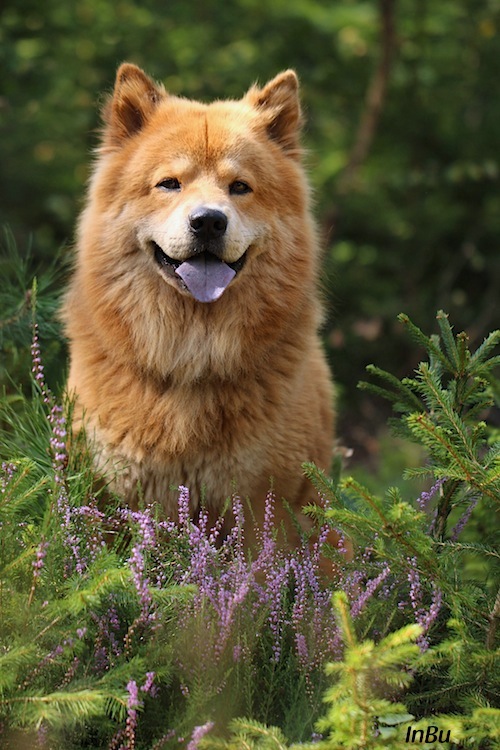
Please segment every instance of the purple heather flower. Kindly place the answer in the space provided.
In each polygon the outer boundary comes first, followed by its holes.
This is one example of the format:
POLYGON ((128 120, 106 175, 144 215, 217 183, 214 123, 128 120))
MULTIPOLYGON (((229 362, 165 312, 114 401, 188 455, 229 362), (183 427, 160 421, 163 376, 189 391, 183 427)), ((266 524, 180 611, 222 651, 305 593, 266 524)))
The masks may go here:
POLYGON ((289 578, 289 560, 284 560, 282 566, 273 570, 274 575, 267 571, 266 586, 260 593, 259 600, 262 605, 267 606, 269 611, 268 620, 269 626, 274 637, 273 650, 273 661, 277 664, 281 655, 281 645, 284 629, 288 622, 286 618, 284 606, 284 600, 286 585, 289 578))
POLYGON ((119 750, 134 750, 135 746, 135 739, 137 724, 137 709, 141 704, 138 695, 138 688, 135 680, 130 680, 126 687, 128 693, 127 706, 127 717, 125 730, 117 735, 110 745, 115 746, 118 740, 125 736, 125 741, 120 746, 119 750))
POLYGON ((34 579, 40 578, 39 577, 44 564, 44 561, 49 544, 48 542, 42 541, 37 548, 36 557, 32 564, 34 572, 34 579))
POLYGON ((187 746, 187 750, 198 750, 199 745, 199 741, 214 727, 214 722, 210 721, 203 725, 195 727, 192 734, 191 740, 187 746))
POLYGON ((146 678, 144 683, 141 687, 140 690, 145 693, 147 694, 151 692, 152 690, 155 676, 155 672, 146 672, 146 678))
MULTIPOLYGON (((254 561, 248 561, 245 554, 243 505, 238 495, 232 498, 233 524, 224 539, 221 534, 223 522, 220 518, 213 528, 209 528, 209 514, 201 508, 196 523, 190 520, 188 488, 179 487, 178 526, 166 521, 156 529, 166 531, 170 538, 181 542, 180 549, 188 554, 187 566, 179 553, 178 564, 171 567, 175 583, 196 585, 196 593, 183 614, 186 626, 193 615, 205 624, 197 638, 203 639, 197 650, 202 656, 217 662, 230 655, 234 662, 248 655, 239 637, 238 624, 242 618, 248 622, 263 610, 268 619, 258 619, 272 632, 272 662, 277 663, 281 657, 283 639, 287 630, 291 632, 299 662, 309 680, 312 669, 322 664, 326 658, 339 657, 342 645, 331 602, 330 591, 320 585, 319 562, 330 528, 325 526, 319 531, 317 541, 311 545, 307 543, 293 552, 287 552, 277 545, 274 521, 274 494, 269 492, 266 499, 263 527, 258 530, 259 551, 254 561), (207 643, 207 636, 214 641, 207 643)), ((181 653, 178 657, 179 665, 184 671, 182 691, 187 693, 194 667, 183 663, 181 653)))
POLYGON ((246 562, 243 543, 244 528, 243 507, 239 497, 233 497, 233 513, 235 524, 222 544, 216 545, 216 540, 221 526, 219 522, 214 529, 208 529, 208 513, 202 509, 199 513, 197 524, 188 521, 187 512, 189 505, 189 495, 186 489, 181 486, 179 500, 179 518, 183 524, 183 533, 190 551, 190 565, 181 573, 181 584, 196 584, 197 590, 193 600, 193 608, 195 613, 214 617, 217 627, 217 639, 214 644, 212 652, 217 659, 221 657, 234 631, 234 625, 239 611, 244 604, 253 586, 253 574, 251 568, 246 562), (209 602, 210 608, 205 607, 209 602))
POLYGON ((177 732, 173 729, 166 732, 159 740, 155 741, 150 750, 159 750, 164 748, 166 743, 171 740, 175 739, 177 732))
POLYGON ((309 655, 305 638, 300 629, 306 615, 308 600, 307 582, 304 567, 295 558, 291 558, 290 565, 295 581, 295 593, 292 611, 292 623, 294 627, 296 648, 300 664, 305 667, 308 661, 309 655))
POLYGON ((35 559, 32 563, 33 571, 33 579, 28 601, 28 606, 30 605, 34 595, 38 581, 40 577, 49 543, 43 540, 37 547, 36 555, 35 559))
POLYGON ((129 518, 137 525, 141 542, 143 547, 154 547, 156 543, 156 531, 154 518, 152 516, 152 507, 148 506, 144 511, 128 511, 129 518))
POLYGON ((422 492, 416 502, 418 506, 421 511, 426 511, 428 504, 435 494, 439 491, 446 480, 446 478, 439 478, 431 488, 427 491, 422 492))
POLYGON ((76 655, 73 659, 71 664, 65 673, 62 681, 59 687, 63 687, 68 685, 75 676, 78 668, 80 664, 80 660, 76 655))
POLYGON ((152 599, 149 588, 150 582, 146 574, 146 568, 145 551, 156 547, 156 533, 155 522, 151 515, 152 508, 148 507, 143 511, 133 512, 127 509, 123 509, 121 515, 125 518, 132 521, 136 526, 138 539, 132 549, 132 554, 128 560, 128 564, 131 571, 133 580, 139 599, 141 607, 141 613, 139 619, 144 624, 153 622, 155 618, 152 599))
POLYGON ((111 596, 109 603, 105 613, 99 616, 92 612, 90 614, 96 626, 97 630, 94 645, 94 658, 93 662, 95 671, 99 674, 108 670, 113 662, 114 658, 120 656, 124 649, 122 639, 117 637, 120 630, 120 624, 116 610, 111 596))
POLYGON ((309 659, 309 652, 306 640, 304 634, 296 632, 295 637, 296 649, 299 662, 303 668, 307 666, 309 659))
POLYGON ((190 513, 189 506, 190 502, 189 489, 181 485, 179 488, 178 513, 178 521, 180 526, 187 527, 189 526, 190 518, 190 513))
POLYGON ((427 612, 423 604, 423 593, 418 570, 416 558, 408 558, 409 567, 408 576, 408 580, 410 584, 409 598, 415 614, 415 619, 418 624, 422 626, 423 631, 417 642, 422 652, 428 649, 429 643, 426 634, 437 617, 441 608, 442 600, 442 591, 433 583, 433 590, 432 601, 429 609, 427 612))
POLYGON ((338 551, 342 554, 346 555, 350 552, 349 551, 346 545, 346 539, 342 532, 341 531, 337 529, 337 533, 339 534, 339 538, 337 546, 338 551))
POLYGON ((144 619, 147 619, 151 602, 148 586, 148 579, 144 577, 145 563, 141 548, 139 543, 132 548, 132 555, 128 560, 128 564, 132 572, 133 579, 140 601, 142 614, 144 619))
POLYGON ((130 709, 135 709, 140 705, 140 701, 138 695, 138 689, 137 684, 135 680, 130 680, 126 687, 128 694, 127 707, 130 709))
POLYGON ((421 616, 423 612, 422 605, 422 590, 419 573, 418 571, 416 558, 408 558, 409 568, 407 576, 410 586, 409 594, 411 605, 417 618, 421 616))
POLYGON ((35 380, 41 392, 45 404, 51 404, 53 397, 45 382, 44 368, 42 362, 39 339, 38 328, 38 324, 34 322, 31 348, 32 366, 32 371, 35 380))
POLYGON ((356 599, 351 608, 351 617, 354 618, 359 615, 367 602, 373 595, 378 586, 384 581, 391 572, 389 567, 387 564, 377 577, 368 581, 364 592, 356 599))
POLYGON ((0 478, 0 491, 3 495, 6 492, 8 484, 9 484, 18 468, 16 464, 11 462, 3 462, 1 466, 2 475, 0 478))
POLYGON ((453 529, 451 533, 451 541, 456 541, 461 533, 468 522, 472 513, 478 502, 478 497, 474 497, 471 502, 453 529))
MULTIPOLYGON (((67 429, 66 420, 62 406, 56 403, 44 379, 44 370, 41 358, 38 334, 38 327, 35 322, 33 329, 33 337, 31 349, 32 357, 32 370, 43 397, 44 403, 51 407, 47 418, 51 428, 50 448, 51 452, 55 486, 54 491, 57 509, 60 517, 61 526, 64 532, 64 544, 71 554, 66 557, 66 576, 76 572, 80 575, 84 573, 91 559, 95 559, 98 548, 102 547, 103 539, 94 534, 90 546, 86 537, 87 547, 86 551, 90 556, 90 560, 82 554, 82 543, 79 525, 76 520, 78 515, 84 515, 86 511, 82 508, 75 509, 70 505, 66 483, 66 468, 68 460, 67 449, 67 429)), ((95 519, 97 513, 96 509, 92 511, 95 519)))
POLYGON ((422 612, 416 616, 416 621, 423 627, 423 633, 417 640, 417 644, 419 645, 421 652, 428 650, 429 642, 426 636, 427 633, 439 614, 442 604, 442 591, 433 583, 433 592, 432 601, 428 612, 422 612))
MULTIPOLYGON (((52 458, 52 466, 54 474, 56 506, 61 520, 61 526, 65 533, 64 543, 71 553, 67 558, 66 575, 75 571, 80 575, 85 572, 88 561, 82 557, 81 550, 82 544, 74 518, 79 513, 84 513, 83 509, 73 509, 70 504, 66 484, 66 468, 68 459, 67 450, 67 428, 63 408, 60 404, 55 403, 53 396, 45 382, 38 335, 38 325, 34 323, 31 351, 32 357, 32 370, 43 397, 44 403, 50 407, 48 419, 51 429, 50 447, 52 458)), ((91 555, 95 556, 95 548, 90 545, 91 555)))

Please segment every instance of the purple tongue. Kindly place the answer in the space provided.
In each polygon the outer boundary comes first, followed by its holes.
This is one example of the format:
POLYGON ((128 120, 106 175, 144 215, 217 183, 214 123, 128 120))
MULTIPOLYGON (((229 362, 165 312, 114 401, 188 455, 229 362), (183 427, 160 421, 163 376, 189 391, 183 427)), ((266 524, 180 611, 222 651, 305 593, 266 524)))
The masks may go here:
POLYGON ((187 260, 174 271, 183 281, 194 298, 201 302, 212 302, 218 299, 223 293, 236 273, 229 265, 210 254, 204 253, 187 260))

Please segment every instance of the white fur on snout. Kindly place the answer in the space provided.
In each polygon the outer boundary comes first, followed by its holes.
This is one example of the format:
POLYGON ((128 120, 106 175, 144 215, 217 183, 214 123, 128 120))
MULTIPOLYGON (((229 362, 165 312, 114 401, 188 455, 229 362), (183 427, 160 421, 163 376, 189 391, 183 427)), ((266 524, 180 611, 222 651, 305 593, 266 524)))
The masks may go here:
POLYGON ((221 259, 228 263, 236 262, 257 239, 259 235, 255 222, 245 222, 245 218, 240 216, 229 204, 208 203, 189 205, 181 204, 166 217, 155 215, 148 217, 142 222, 138 232, 139 242, 146 247, 152 240, 170 257, 179 261, 184 261, 193 255, 194 235, 190 228, 189 216, 197 209, 216 210, 225 214, 228 220, 227 228, 222 240, 222 255, 221 259))

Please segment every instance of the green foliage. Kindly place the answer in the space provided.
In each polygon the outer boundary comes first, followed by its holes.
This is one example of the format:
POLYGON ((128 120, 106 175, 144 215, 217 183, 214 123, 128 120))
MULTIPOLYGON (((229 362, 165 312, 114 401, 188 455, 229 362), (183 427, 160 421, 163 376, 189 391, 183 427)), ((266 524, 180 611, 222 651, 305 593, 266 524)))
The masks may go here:
MULTIPOLYGON (((391 633, 376 644, 372 640, 358 643, 350 615, 347 597, 343 592, 338 592, 334 598, 345 646, 343 661, 327 664, 326 673, 336 677, 334 684, 326 693, 324 700, 329 706, 327 714, 317 724, 319 730, 327 735, 324 741, 317 744, 318 750, 339 747, 362 748, 377 748, 387 747, 387 741, 397 736, 400 724, 405 724, 413 718, 407 711, 405 706, 380 696, 409 686, 412 678, 409 671, 417 660, 420 649, 414 644, 422 629, 417 625, 410 625, 391 633), (374 726, 378 731, 374 735, 374 726)), ((393 746, 403 746, 402 742, 393 746)))
POLYGON ((254 721, 246 719, 235 719, 229 726, 232 735, 230 740, 225 740, 214 738, 210 738, 202 739, 199 744, 200 750, 240 750, 252 748, 252 750, 285 750, 288 746, 286 739, 280 730, 276 727, 268 727, 254 721))
POLYGON ((388 397, 401 417, 393 423, 398 432, 424 447, 428 457, 427 466, 407 473, 412 476, 432 476, 438 480, 432 491, 423 493, 416 508, 402 501, 398 489, 389 490, 382 500, 348 477, 335 487, 312 466, 307 469, 317 488, 327 496, 332 505, 325 513, 365 546, 382 530, 371 549, 374 559, 388 561, 392 569, 406 569, 409 575, 413 571, 443 592, 449 614, 452 639, 443 630, 440 646, 421 658, 419 665, 432 679, 419 678, 422 689, 407 703, 421 711, 439 710, 447 711, 479 701, 485 704, 498 702, 498 653, 495 649, 498 611, 497 587, 499 575, 498 532, 498 507, 500 500, 500 445, 490 439, 494 434, 482 420, 494 403, 495 370, 500 362, 494 352, 500 341, 500 331, 493 332, 475 352, 470 352, 464 333, 454 337, 446 315, 440 311, 438 318, 441 336, 426 337, 406 316, 399 316, 415 340, 427 349, 430 361, 419 364, 414 378, 398 379, 377 368, 368 368, 384 386, 360 385, 388 397), (477 511, 487 514, 487 526, 481 525, 481 537, 473 539, 466 526, 469 516, 477 511), (429 528, 428 516, 434 516, 429 528))
MULTIPOLYGON (((427 464, 408 473, 428 484, 416 502, 406 499, 398 487, 376 494, 353 477, 343 477, 340 465, 332 479, 310 464, 303 468, 326 503, 307 510, 319 524, 338 527, 355 548, 352 561, 337 549, 325 550, 339 571, 335 580, 319 581, 311 568, 313 600, 297 599, 300 584, 285 576, 281 610, 283 635, 277 660, 270 630, 265 630, 270 605, 257 596, 241 610, 222 640, 220 622, 212 618, 218 601, 215 590, 193 609, 197 588, 180 582, 198 545, 171 526, 137 557, 140 524, 153 524, 157 534, 165 526, 158 512, 144 508, 138 522, 120 512, 117 501, 96 488, 91 457, 80 442, 65 445, 72 404, 66 404, 66 417, 45 384, 36 341, 31 395, 14 390, 0 399, 0 599, 0 719, 6 730, 46 733, 53 748, 168 750, 190 740, 193 748, 301 748, 393 750, 408 746, 405 733, 437 726, 465 749, 492 750, 498 738, 500 596, 497 592, 500 563, 498 550, 499 450, 487 417, 496 397, 499 333, 493 333, 473 352, 463 334, 454 335, 445 314, 438 313, 439 336, 428 337, 405 316, 400 319, 428 356, 412 377, 401 380, 379 368, 370 368, 378 381, 373 390, 393 401, 399 433, 423 449, 427 464), (301 631, 293 629, 299 609, 308 616, 301 631), (316 659, 305 667, 298 644, 316 659), (155 694, 149 693, 148 680, 154 671, 155 694), (314 731, 322 734, 307 745, 314 731), (326 607, 333 593, 333 610, 326 607)), ((252 563, 213 549, 213 581, 226 580, 235 560, 244 572, 252 563)), ((40 299, 39 284, 31 285, 31 300, 40 299)))
POLYGON ((415 378, 405 378, 401 383, 388 373, 377 368, 368 369, 384 383, 386 388, 363 383, 362 387, 384 396, 393 402, 395 409, 403 415, 397 426, 399 432, 423 445, 430 458, 430 467, 412 474, 433 473, 436 478, 446 478, 437 511, 437 517, 432 536, 442 541, 446 538, 448 518, 453 509, 479 495, 494 512, 498 509, 500 494, 500 442, 495 442, 488 448, 489 436, 484 423, 477 418, 494 404, 495 397, 492 373, 500 363, 500 356, 489 356, 500 343, 500 331, 492 332, 474 354, 469 351, 467 335, 461 333, 455 338, 446 315, 441 310, 437 317, 442 337, 427 337, 405 316, 399 316, 415 341, 426 348, 429 354, 429 362, 423 362, 418 366, 415 378))
MULTIPOLYGON (((424 737, 428 727, 438 727, 445 737, 448 731, 451 742, 464 743, 463 747, 486 748, 499 737, 500 710, 488 707, 474 708, 470 716, 447 715, 434 714, 417 722, 404 705, 395 701, 393 697, 412 683, 412 669, 420 669, 426 661, 435 666, 439 665, 438 648, 422 657, 415 641, 422 631, 418 625, 408 625, 391 633, 377 643, 371 640, 358 641, 350 614, 348 599, 342 591, 333 596, 345 646, 343 659, 326 665, 326 673, 333 678, 333 686, 326 691, 324 700, 329 706, 326 715, 316 723, 324 738, 311 744, 288 745, 279 729, 244 720, 233 721, 230 727, 232 737, 228 740, 207 737, 200 742, 201 750, 232 750, 237 748, 291 750, 339 750, 343 748, 369 750, 401 750, 408 747, 408 733, 423 731, 424 737)), ((461 641, 455 640, 444 647, 457 650, 461 641)), ((436 739, 422 745, 427 748, 434 746, 436 739)))
POLYGON ((9 394, 12 402, 18 400, 15 385, 23 383, 27 392, 30 386, 28 375, 31 368, 29 345, 31 340, 31 323, 35 289, 33 283, 36 277, 36 288, 38 292, 37 318, 44 335, 44 360, 48 378, 62 384, 61 374, 56 375, 55 370, 59 367, 64 346, 60 336, 61 332, 56 315, 60 302, 64 264, 60 252, 49 262, 42 262, 36 258, 32 244, 27 244, 25 252, 21 251, 10 230, 3 228, 0 244, 0 273, 2 280, 0 288, 0 350, 2 354, 0 361, 0 388, 5 388, 9 394))
POLYGON ((122 665, 108 671, 104 679, 95 680, 88 674, 72 679, 72 668, 85 652, 85 641, 74 632, 81 628, 83 633, 92 628, 91 606, 94 612, 104 603, 109 592, 122 590, 132 608, 134 604, 133 590, 126 584, 129 577, 111 553, 103 549, 87 577, 76 576, 65 580, 61 574, 65 558, 61 545, 61 534, 49 488, 53 482, 29 461, 9 465, 10 481, 3 481, 0 509, 1 536, 0 555, 0 638, 5 650, 0 660, 0 714, 14 726, 36 726, 47 725, 64 728, 83 724, 108 713, 123 717, 124 699, 123 680, 126 674, 135 674, 137 669, 131 661, 124 674, 122 665), (34 566, 37 550, 46 540, 50 540, 42 576, 38 576, 34 566), (44 663, 50 663, 50 683, 60 689, 48 689, 47 676, 43 672, 44 663), (27 491, 31 480, 33 491, 27 491))
MULTIPOLYGON (((429 677, 427 684, 446 685, 448 696, 444 696, 442 690, 430 688, 418 696, 421 704, 436 712, 449 710, 450 706, 466 711, 472 706, 473 712, 478 707, 498 704, 498 675, 500 667, 500 654, 497 645, 497 641, 492 632, 484 636, 485 629, 492 626, 483 613, 481 619, 486 625, 478 632, 477 623, 472 623, 464 611, 464 604, 454 603, 451 608, 453 616, 448 620, 446 637, 428 653, 424 654, 420 661, 420 671, 429 677), (481 688, 477 689, 479 683, 481 688)), ((417 705, 412 698, 410 704, 417 705)))

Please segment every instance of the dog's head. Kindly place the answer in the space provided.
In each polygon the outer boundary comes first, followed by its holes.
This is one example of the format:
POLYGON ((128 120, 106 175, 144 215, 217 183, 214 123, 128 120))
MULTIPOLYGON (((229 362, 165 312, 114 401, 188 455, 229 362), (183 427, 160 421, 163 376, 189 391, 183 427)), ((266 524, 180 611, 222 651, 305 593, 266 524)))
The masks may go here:
MULTIPOLYGON (((252 87, 241 101, 219 101, 208 105, 170 95, 135 66, 125 63, 118 69, 114 91, 104 110, 105 124, 94 186, 116 231, 128 232, 127 243, 142 252, 142 263, 146 263, 179 293, 201 302, 215 302, 229 287, 237 286, 239 278, 265 249, 270 236, 279 234, 284 256, 294 239, 293 221, 304 212, 304 193, 300 170, 299 130, 301 121, 297 77, 293 71, 283 72, 262 88, 252 87)), ((287 257, 281 257, 278 263, 287 263, 287 257)))

